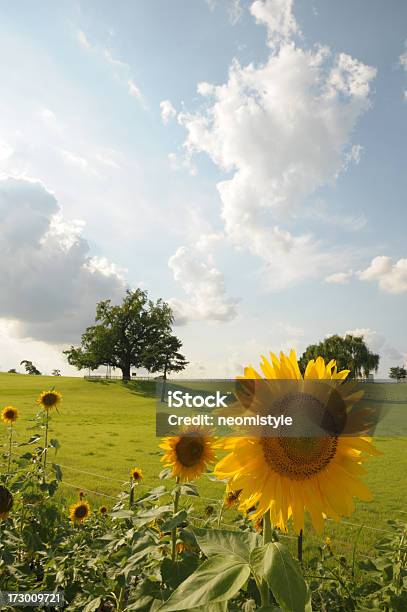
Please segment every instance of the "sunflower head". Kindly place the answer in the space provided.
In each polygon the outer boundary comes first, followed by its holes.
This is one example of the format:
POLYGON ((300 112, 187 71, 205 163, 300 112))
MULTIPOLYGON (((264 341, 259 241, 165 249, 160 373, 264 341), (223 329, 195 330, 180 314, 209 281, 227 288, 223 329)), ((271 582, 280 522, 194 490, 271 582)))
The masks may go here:
POLYGON ((99 509, 100 514, 103 516, 105 516, 106 515, 108 511, 106 506, 101 506, 99 509))
POLYGON ((140 483, 143 479, 143 474, 141 468, 137 467, 134 467, 131 471, 131 477, 135 483, 140 483))
POLYGON ((18 411, 15 407, 11 406, 7 406, 2 410, 1 417, 2 421, 6 424, 9 425, 13 425, 16 421, 18 417, 18 411))
POLYGON ((0 519, 8 518, 7 517, 13 506, 13 497, 10 491, 4 486, 0 485, 0 519))
POLYGON ((71 521, 76 524, 80 524, 88 518, 91 512, 90 506, 88 502, 82 500, 70 506, 69 515, 71 521))
POLYGON ((37 401, 42 407, 44 410, 49 411, 53 409, 58 407, 58 406, 62 400, 62 393, 52 389, 47 391, 43 391, 40 395, 37 401))
MULTIPOLYGON (((368 455, 379 455, 367 437, 352 435, 341 435, 334 427, 327 427, 320 437, 298 437, 304 435, 301 429, 292 436, 268 436, 229 438, 223 446, 230 452, 215 466, 215 475, 220 479, 228 479, 228 491, 240 491, 238 502, 240 511, 249 513, 251 519, 256 522, 268 512, 274 526, 286 531, 288 521, 292 518, 297 534, 304 528, 304 515, 307 510, 315 529, 322 531, 325 517, 338 521, 341 516, 349 516, 354 510, 354 496, 366 502, 372 498, 370 492, 359 478, 364 472, 362 465, 368 455)), ((262 357, 261 369, 266 380, 277 381, 276 389, 281 391, 281 396, 274 398, 278 406, 293 409, 296 416, 308 407, 310 411, 321 405, 327 411, 328 407, 316 393, 318 389, 326 387, 312 381, 332 381, 334 392, 340 396, 335 399, 335 405, 343 405, 345 411, 362 397, 344 382, 349 370, 338 371, 334 359, 327 364, 321 356, 309 362, 302 377, 295 354, 292 350, 288 357, 282 353, 278 359, 272 352, 269 359, 262 357), (278 382, 288 380, 299 380, 300 393, 286 396, 286 387, 278 382)), ((250 367, 245 369, 245 378, 250 381, 261 380, 261 375, 250 367)))
POLYGON ((190 481, 198 478, 215 459, 215 442, 206 430, 195 429, 186 431, 181 435, 173 437, 165 437, 159 447, 166 451, 161 460, 164 464, 171 467, 173 476, 177 477, 182 481, 190 481))

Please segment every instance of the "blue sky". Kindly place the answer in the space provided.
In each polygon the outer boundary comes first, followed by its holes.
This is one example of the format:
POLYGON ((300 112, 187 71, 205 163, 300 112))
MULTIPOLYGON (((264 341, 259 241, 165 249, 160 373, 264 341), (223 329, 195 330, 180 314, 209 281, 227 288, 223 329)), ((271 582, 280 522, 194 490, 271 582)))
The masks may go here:
POLYGON ((2 92, 0 103, 0 231, 2 295, 0 299, 0 369, 15 367, 21 359, 30 358, 45 372, 55 367, 72 372, 61 356, 61 347, 78 342, 82 329, 91 322, 95 303, 106 296, 118 301, 126 285, 146 287, 153 297, 163 296, 173 305, 191 376, 234 376, 248 363, 256 364, 261 353, 305 347, 331 333, 359 332, 381 356, 380 376, 407 359, 406 305, 407 283, 405 142, 406 138, 407 89, 406 4, 400 0, 389 7, 381 1, 350 2, 291 0, 134 2, 118 1, 3 3, 0 36, 2 92))

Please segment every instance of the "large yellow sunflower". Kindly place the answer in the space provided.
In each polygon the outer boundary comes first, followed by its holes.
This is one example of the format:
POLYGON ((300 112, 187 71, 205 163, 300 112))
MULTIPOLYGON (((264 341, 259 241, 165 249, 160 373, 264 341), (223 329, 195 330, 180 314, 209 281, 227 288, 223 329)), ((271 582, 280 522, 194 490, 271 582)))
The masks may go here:
POLYGON ((9 425, 13 425, 16 421, 18 417, 18 411, 15 407, 11 406, 7 406, 2 410, 1 417, 2 421, 6 424, 9 425))
POLYGON ((48 411, 54 408, 57 408, 62 400, 62 395, 60 392, 50 389, 52 390, 45 391, 41 393, 37 401, 43 408, 44 410, 48 411))
POLYGON ((161 459, 164 464, 171 467, 173 476, 179 477, 181 481, 190 481, 196 479, 204 472, 208 465, 215 461, 215 440, 205 431, 197 429, 198 430, 188 430, 184 434, 173 437, 167 437, 162 440, 160 447, 167 452, 161 459))
POLYGON ((91 511, 89 503, 86 501, 81 500, 70 507, 69 512, 70 520, 76 524, 80 524, 89 517, 91 511))
MULTIPOLYGON (((367 455, 379 454, 366 437, 334 435, 328 432, 318 437, 236 437, 227 439, 223 447, 231 452, 215 466, 215 475, 221 479, 229 479, 228 489, 241 490, 239 497, 239 510, 246 512, 250 509, 250 516, 255 521, 269 511, 272 524, 286 531, 288 521, 291 517, 297 534, 304 528, 304 511, 307 510, 316 529, 321 532, 326 517, 337 520, 352 513, 354 509, 353 496, 365 501, 371 500, 371 493, 359 478, 364 472, 362 465, 367 455)), ((267 380, 293 380, 304 381, 301 385, 309 385, 312 380, 325 380, 334 381, 333 386, 338 393, 350 371, 338 371, 334 359, 326 365, 322 357, 309 361, 303 378, 299 368, 295 352, 291 351, 289 356, 280 353, 280 359, 270 352, 271 361, 262 356, 261 370, 267 380)), ((258 380, 262 378, 251 366, 245 369, 245 380, 258 380)), ((352 393, 343 399, 346 406, 361 397, 359 393, 352 393)))

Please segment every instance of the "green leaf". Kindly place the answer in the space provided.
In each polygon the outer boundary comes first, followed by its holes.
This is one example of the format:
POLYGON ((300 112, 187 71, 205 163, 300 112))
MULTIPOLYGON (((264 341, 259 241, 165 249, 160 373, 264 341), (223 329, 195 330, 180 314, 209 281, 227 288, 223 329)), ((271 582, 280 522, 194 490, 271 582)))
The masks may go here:
POLYGON ((161 529, 164 532, 170 531, 181 524, 185 521, 187 517, 187 512, 184 510, 182 510, 178 512, 173 516, 168 519, 162 524, 161 529))
POLYGON ((159 479, 167 479, 171 477, 172 475, 172 469, 170 468, 164 468, 159 474, 159 479))
POLYGON ((98 598, 93 599, 83 608, 83 612, 94 612, 100 607, 101 603, 101 597, 96 597, 98 598))
POLYGON ((180 495, 199 496, 199 493, 196 486, 194 484, 190 483, 184 483, 186 484, 178 485, 172 492, 173 497, 178 489, 180 495))
POLYGON ((130 518, 134 516, 134 512, 131 510, 129 510, 122 509, 117 511, 112 512, 109 514, 112 518, 117 519, 119 519, 130 518))
POLYGON ((62 481, 62 472, 61 467, 57 464, 52 464, 52 468, 55 474, 55 476, 58 481, 62 481))
POLYGON ((42 436, 37 434, 31 436, 27 442, 21 443, 17 445, 19 446, 30 445, 34 444, 39 440, 40 440, 42 436))
POLYGON ((60 444, 58 440, 55 438, 54 438, 49 441, 49 446, 52 448, 56 449, 56 450, 60 448, 60 444))
POLYGON ((188 578, 176 589, 167 601, 159 608, 160 612, 164 612, 188 610, 200 607, 207 611, 210 604, 227 601, 235 595, 248 579, 250 575, 250 568, 248 564, 240 561, 229 555, 216 555, 206 561, 188 578))
POLYGON ((167 492, 166 488, 164 486, 160 486, 148 491, 148 492, 137 499, 136 504, 139 504, 143 502, 151 501, 155 501, 160 497, 166 494, 167 492))
POLYGON ((250 558, 250 552, 261 545, 262 540, 260 535, 249 532, 225 530, 197 528, 193 528, 193 532, 196 538, 198 544, 204 554, 208 557, 220 554, 231 554, 239 557, 241 561, 249 562, 250 558))
POLYGON ((191 557, 186 560, 176 561, 175 562, 168 558, 164 558, 161 563, 161 576, 163 581, 173 590, 179 586, 184 581, 197 569, 198 561, 197 557, 191 557))
POLYGON ((279 542, 271 542, 266 545, 256 549, 252 553, 250 559, 250 564, 253 571, 258 577, 265 579, 277 602, 282 609, 287 612, 303 612, 310 609, 309 604, 310 596, 298 562, 294 559, 285 547, 279 542))

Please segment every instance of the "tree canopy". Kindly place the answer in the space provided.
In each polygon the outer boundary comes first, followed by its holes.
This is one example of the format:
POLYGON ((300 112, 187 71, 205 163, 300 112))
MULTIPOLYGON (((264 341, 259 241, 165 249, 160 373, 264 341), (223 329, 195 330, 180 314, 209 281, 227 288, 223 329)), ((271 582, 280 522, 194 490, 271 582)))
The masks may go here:
POLYGON ((94 370, 103 365, 119 368, 122 372, 123 379, 129 379, 131 368, 145 368, 151 372, 161 371, 166 372, 181 370, 188 364, 179 352, 182 344, 172 333, 173 313, 168 304, 159 298, 156 302, 149 299, 146 291, 138 289, 132 291, 128 290, 120 305, 113 305, 110 299, 98 303, 96 308, 95 325, 88 327, 82 335, 80 347, 72 346, 64 352, 70 364, 80 369, 90 368, 94 370))
POLYGON ((350 378, 357 378, 363 376, 367 377, 369 373, 378 370, 380 356, 372 352, 367 347, 363 337, 355 336, 348 334, 344 337, 335 334, 326 338, 317 344, 309 345, 302 355, 299 361, 301 371, 304 372, 307 364, 310 359, 315 359, 321 355, 327 362, 334 358, 337 364, 338 370, 342 370, 346 369, 350 370, 350 378))
POLYGON ((407 371, 405 367, 401 366, 400 367, 396 366, 397 367, 391 367, 389 371, 389 377, 398 381, 402 380, 407 378, 407 371))
POLYGON ((32 362, 33 361, 26 360, 22 360, 19 365, 24 365, 27 374, 32 375, 41 375, 41 373, 32 362))

